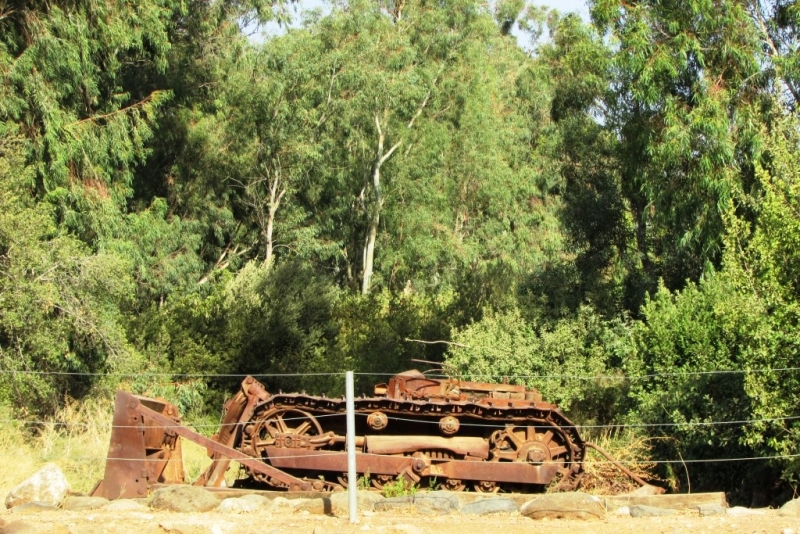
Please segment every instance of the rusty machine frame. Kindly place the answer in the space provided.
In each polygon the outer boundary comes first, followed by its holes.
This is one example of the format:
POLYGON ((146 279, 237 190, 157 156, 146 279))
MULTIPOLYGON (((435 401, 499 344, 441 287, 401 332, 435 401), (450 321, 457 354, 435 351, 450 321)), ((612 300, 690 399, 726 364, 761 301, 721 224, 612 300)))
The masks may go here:
MULTIPOLYGON (((599 448, 582 440, 575 425, 553 404, 544 401, 537 390, 518 385, 464 381, 457 377, 434 378, 413 369, 393 376, 386 384, 375 385, 374 396, 355 399, 357 476, 378 490, 399 480, 423 485, 432 482, 446 490, 458 491, 471 488, 478 492, 527 491, 555 483, 562 489, 573 489, 579 484, 587 447, 595 448, 640 484, 646 484, 599 448)), ((184 483, 179 437, 206 447, 212 462, 194 485, 220 488, 232 461, 239 463, 245 476, 236 482, 249 486, 292 491, 334 491, 348 486, 347 474, 345 399, 294 393, 270 394, 260 382, 247 376, 235 396, 227 402, 219 431, 210 439, 182 425, 176 406, 167 402, 118 391, 105 476, 91 494, 111 499, 142 497, 153 484, 184 483)))

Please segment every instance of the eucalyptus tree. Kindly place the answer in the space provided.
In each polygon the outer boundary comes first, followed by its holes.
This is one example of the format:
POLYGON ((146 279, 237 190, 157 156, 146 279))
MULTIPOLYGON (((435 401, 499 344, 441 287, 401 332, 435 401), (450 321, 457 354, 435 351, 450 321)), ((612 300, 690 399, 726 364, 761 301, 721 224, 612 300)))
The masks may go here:
MULTIPOLYGON (((504 35, 484 5, 466 0, 442 3, 408 2, 398 6, 367 2, 349 4, 305 28, 267 44, 265 49, 279 51, 279 46, 294 50, 291 60, 265 60, 266 78, 288 90, 274 95, 271 120, 304 137, 289 152, 304 155, 305 165, 293 201, 302 205, 317 242, 339 243, 338 255, 327 260, 344 280, 368 294, 375 283, 395 289, 431 287, 460 278, 458 271, 497 261, 516 265, 521 271, 561 246, 541 183, 532 147, 540 127, 527 113, 532 103, 520 93, 535 91, 542 79, 526 68, 527 58, 510 37, 504 35)), ((260 145, 288 147, 292 133, 282 141, 260 145)))

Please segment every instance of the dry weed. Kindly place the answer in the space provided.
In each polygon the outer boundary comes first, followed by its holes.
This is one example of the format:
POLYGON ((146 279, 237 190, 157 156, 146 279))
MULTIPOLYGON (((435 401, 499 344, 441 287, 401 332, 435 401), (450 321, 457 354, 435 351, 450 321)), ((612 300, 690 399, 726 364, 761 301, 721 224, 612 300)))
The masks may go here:
MULTIPOLYGON (((630 431, 624 431, 614 434, 607 432, 599 436, 594 442, 639 477, 647 481, 657 484, 663 481, 653 472, 657 464, 651 460, 652 443, 654 438, 643 437, 630 431)), ((630 492, 638 488, 639 484, 634 481, 600 454, 592 449, 588 449, 586 459, 584 464, 585 472, 581 480, 581 490, 591 493, 611 495, 630 492)))
MULTIPOLYGON (((97 398, 78 401, 68 400, 57 413, 43 421, 23 421, 24 416, 15 416, 10 408, 0 406, 0 450, 4 451, 5 461, 0 462, 0 494, 4 495, 14 486, 28 477, 49 462, 57 464, 65 475, 73 492, 88 494, 103 476, 110 441, 114 400, 97 398)), ((193 481, 207 468, 210 462, 205 448, 186 440, 181 440, 184 469, 187 481, 193 481)), ((230 469, 226 478, 234 479, 236 472, 235 467, 230 469)))

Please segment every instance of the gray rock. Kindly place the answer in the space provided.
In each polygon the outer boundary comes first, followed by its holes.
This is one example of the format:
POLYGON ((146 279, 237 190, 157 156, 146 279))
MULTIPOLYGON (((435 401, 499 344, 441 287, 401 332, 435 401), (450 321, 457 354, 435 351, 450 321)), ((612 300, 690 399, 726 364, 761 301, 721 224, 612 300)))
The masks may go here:
POLYGON ((71 511, 82 511, 98 509, 108 504, 109 503, 108 499, 101 497, 71 496, 69 496, 64 500, 63 509, 71 511))
POLYGON ((413 508, 414 504, 413 496, 399 496, 384 499, 375 503, 374 506, 374 510, 379 512, 403 509, 413 508))
POLYGON ((237 498, 227 498, 220 502, 217 511, 224 513, 245 513, 257 511, 262 506, 256 501, 251 499, 237 498))
MULTIPOLYGON (((385 500, 383 496, 376 492, 364 491, 357 491, 357 509, 360 511, 370 511, 374 510, 375 503, 385 500)), ((334 511, 349 511, 349 496, 347 491, 342 492, 335 492, 331 494, 330 499, 332 507, 334 511)))
POLYGON ((135 511, 143 512, 148 509, 146 505, 141 503, 138 499, 118 499, 120 500, 111 501, 103 507, 103 510, 118 512, 137 512, 135 511))
POLYGON ((461 514, 480 515, 485 515, 495 513, 502 513, 519 512, 519 507, 515 501, 508 499, 501 498, 489 499, 487 498, 463 505, 460 510, 461 514))
POLYGON ((800 498, 794 499, 787 502, 779 509, 778 514, 785 517, 800 517, 800 498))
POLYGON ((762 510, 751 509, 747 508, 738 506, 727 509, 726 514, 730 516, 738 517, 739 516, 760 515, 764 515, 766 511, 762 510))
POLYGON ((458 511, 459 507, 459 500, 449 495, 425 494, 418 494, 412 497, 414 506, 419 513, 428 514, 448 513, 454 511, 458 511))
POLYGON ((257 494, 247 494, 239 498, 257 503, 260 508, 264 508, 269 507, 271 503, 271 499, 263 495, 257 494))
POLYGON ((216 521, 210 522, 204 518, 191 518, 186 515, 183 519, 173 520, 166 520, 159 522, 159 527, 164 531, 174 534, 228 534, 237 532, 237 524, 225 521, 216 521))
POLYGON ((209 511, 215 509, 219 504, 218 499, 212 494, 203 488, 199 487, 184 485, 177 485, 161 488, 156 490, 150 499, 149 504, 151 508, 159 510, 178 512, 187 512, 189 513, 209 511))
POLYGON ((37 501, 50 504, 57 507, 63 502, 69 491, 69 484, 60 468, 55 463, 49 463, 30 477, 13 488, 6 497, 5 504, 8 509, 33 501, 37 501))
POLYGON ((58 510, 58 507, 52 504, 38 501, 32 501, 22 504, 18 505, 11 509, 12 512, 36 512, 53 511, 58 510))
POLYGON ((648 496, 659 495, 665 493, 665 489, 660 487, 647 484, 636 489, 626 494, 632 496, 648 496))
POLYGON ((580 492, 556 493, 543 495, 525 503, 520 510, 520 514, 533 519, 579 519, 588 520, 601 519, 605 517, 605 507, 599 498, 580 492))
POLYGON ((39 533, 38 529, 31 524, 27 522, 21 521, 16 521, 9 523, 0 525, 0 531, 4 534, 37 534, 39 533))
POLYGON ((330 499, 326 497, 324 498, 319 498, 303 499, 301 502, 294 506, 294 510, 298 512, 307 512, 314 515, 331 515, 333 512, 330 499))
POLYGON ((630 505, 630 515, 635 518, 640 517, 649 517, 668 516, 676 514, 678 511, 674 509, 663 508, 643 505, 630 505))
POLYGON ((711 516, 725 515, 727 508, 719 504, 701 504, 696 507, 702 517, 711 516))
POLYGON ((273 499, 270 504, 269 511, 274 512, 289 512, 294 511, 295 507, 303 503, 307 499, 294 499, 290 500, 284 497, 279 496, 273 499))
POLYGON ((433 492, 432 493, 401 496, 379 500, 374 503, 374 511, 384 511, 414 508, 418 513, 427 514, 447 513, 458 510, 460 505, 458 499, 445 493, 433 492))

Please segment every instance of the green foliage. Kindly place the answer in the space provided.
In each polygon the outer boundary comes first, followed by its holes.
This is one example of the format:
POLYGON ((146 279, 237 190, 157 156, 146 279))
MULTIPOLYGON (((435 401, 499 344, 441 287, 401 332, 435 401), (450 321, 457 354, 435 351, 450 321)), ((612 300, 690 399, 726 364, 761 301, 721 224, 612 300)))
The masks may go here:
POLYGON ((95 373, 122 369, 132 354, 122 326, 121 308, 132 299, 132 281, 128 274, 128 265, 122 258, 103 253, 93 254, 77 239, 58 231, 53 220, 53 210, 46 204, 34 202, 31 190, 34 171, 24 164, 22 143, 7 126, 0 137, 0 309, 0 357, 4 372, 0 377, 0 395, 17 407, 32 412, 46 412, 54 409, 66 394, 79 395, 85 393, 93 381, 90 375, 71 377, 64 373, 95 373))
POLYGON ((547 401, 556 402, 584 424, 594 421, 604 423, 610 422, 617 416, 626 383, 621 380, 627 362, 636 351, 628 339, 629 331, 624 323, 604 321, 588 308, 582 308, 575 317, 552 324, 539 320, 526 320, 517 309, 502 313, 487 312, 481 320, 453 333, 453 340, 459 345, 452 345, 448 350, 447 361, 462 371, 467 379, 471 376, 480 381, 499 381, 504 375, 514 382, 539 389, 547 401))
POLYGON ((411 496, 415 495, 418 489, 418 485, 415 483, 410 481, 406 481, 403 475, 399 475, 395 481, 384 485, 381 492, 384 497, 389 498, 403 496, 411 496))

